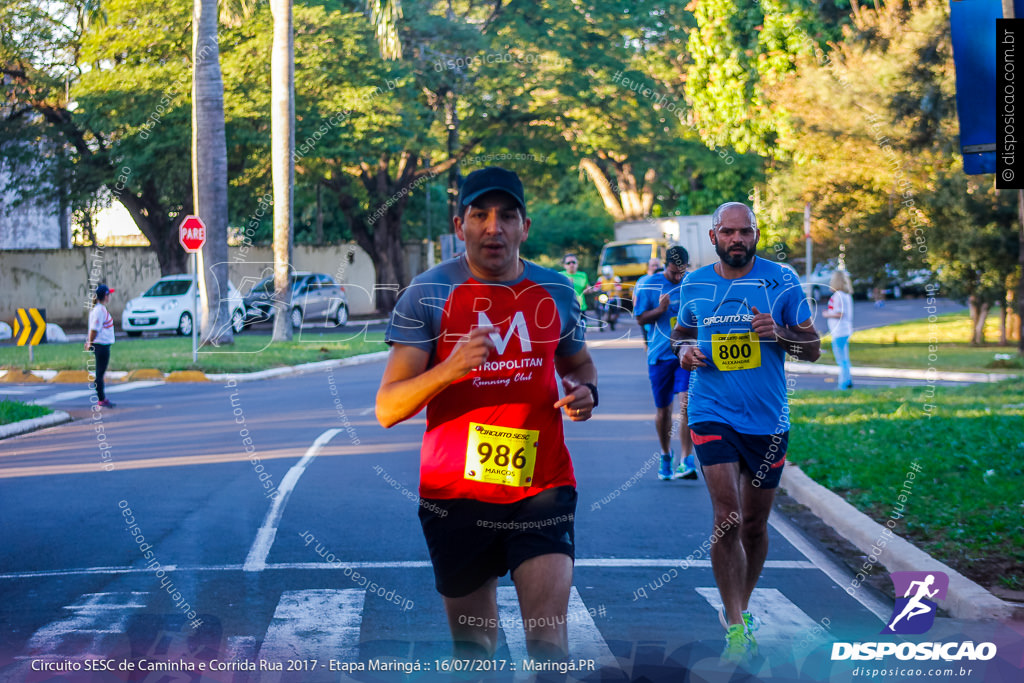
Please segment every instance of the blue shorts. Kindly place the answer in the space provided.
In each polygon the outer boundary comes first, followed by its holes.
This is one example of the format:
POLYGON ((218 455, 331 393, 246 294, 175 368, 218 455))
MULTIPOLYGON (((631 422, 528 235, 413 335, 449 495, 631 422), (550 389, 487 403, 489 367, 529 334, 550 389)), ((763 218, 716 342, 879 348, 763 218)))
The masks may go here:
POLYGON ((741 467, 749 472, 754 486, 765 489, 773 489, 779 486, 788 446, 788 431, 769 435, 752 435, 740 433, 727 424, 709 421, 690 424, 691 436, 695 452, 702 467, 731 462, 739 462, 741 467))
POLYGON ((683 369, 677 359, 671 359, 648 365, 651 385, 656 408, 662 408, 670 406, 675 395, 679 393, 687 392, 690 378, 690 371, 683 369))

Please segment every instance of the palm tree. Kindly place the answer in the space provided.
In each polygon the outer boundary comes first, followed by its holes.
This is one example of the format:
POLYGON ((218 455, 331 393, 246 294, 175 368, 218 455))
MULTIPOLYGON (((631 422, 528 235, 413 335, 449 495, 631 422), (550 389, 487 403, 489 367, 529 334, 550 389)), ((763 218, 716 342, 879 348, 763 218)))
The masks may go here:
MULTIPOLYGON (((273 236, 275 307, 278 312, 275 318, 272 341, 289 341, 292 335, 290 308, 290 278, 293 238, 294 138, 294 59, 292 0, 270 0, 273 21, 271 121, 272 139, 272 170, 274 203, 273 236)), ((401 16, 400 0, 366 0, 382 56, 387 59, 401 58, 401 46, 397 31, 397 23, 401 16)))
POLYGON ((194 209, 207 226, 207 240, 200 255, 201 331, 204 343, 221 344, 234 342, 228 306, 227 230, 228 226, 227 181, 227 157, 225 133, 223 87, 219 58, 217 0, 194 0, 193 21, 192 160, 194 209))

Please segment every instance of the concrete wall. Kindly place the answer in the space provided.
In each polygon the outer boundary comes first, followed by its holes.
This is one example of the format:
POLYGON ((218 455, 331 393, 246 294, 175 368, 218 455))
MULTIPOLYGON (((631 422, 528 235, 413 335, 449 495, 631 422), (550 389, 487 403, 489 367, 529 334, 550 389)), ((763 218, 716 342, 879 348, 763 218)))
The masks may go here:
MULTIPOLYGON (((93 289, 96 283, 105 282, 117 290, 109 307, 119 327, 123 307, 129 299, 141 294, 161 276, 155 253, 147 248, 124 247, 43 249, 0 251, 0 320, 11 322, 20 307, 45 307, 48 320, 73 329, 85 328, 93 289)), ((319 247, 296 246, 293 253, 294 269, 327 273, 345 285, 352 315, 372 313, 375 271, 369 256, 354 243, 319 247)), ((271 248, 253 248, 244 253, 233 246, 229 251, 229 270, 231 281, 244 293, 273 268, 271 248)))

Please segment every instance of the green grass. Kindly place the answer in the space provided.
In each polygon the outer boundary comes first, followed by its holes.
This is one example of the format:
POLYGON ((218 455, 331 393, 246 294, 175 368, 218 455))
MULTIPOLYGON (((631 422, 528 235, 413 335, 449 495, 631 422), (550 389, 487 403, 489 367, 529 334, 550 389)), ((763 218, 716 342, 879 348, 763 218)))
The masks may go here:
MULTIPOLYGON (((269 336, 237 335, 233 345, 218 348, 200 347, 197 364, 192 363, 191 340, 187 338, 165 337, 119 340, 112 347, 109 371, 155 368, 167 372, 178 370, 195 369, 211 372, 244 372, 352 356, 387 349, 381 333, 364 334, 355 330, 350 334, 323 334, 306 330, 301 337, 287 343, 271 344, 269 336)), ((84 351, 81 343, 67 344, 46 344, 35 347, 35 362, 29 365, 26 348, 7 346, 0 347, 0 367, 28 369, 84 370, 92 354, 84 351)))
MULTIPOLYGON (((965 313, 942 314, 932 323, 926 319, 906 322, 855 332, 851 339, 851 364, 862 366, 926 369, 933 367, 939 370, 973 372, 991 372, 1015 374, 1024 374, 1024 359, 1017 355, 1016 345, 1002 346, 992 344, 980 347, 972 346, 964 341, 969 338, 970 320, 965 313), (1011 354, 1012 359, 995 359, 996 354, 1011 354)), ((986 321, 986 339, 998 339, 998 321, 991 317, 986 321)), ((834 364, 830 341, 826 338, 821 362, 834 364)))
POLYGON ((918 462, 922 470, 913 481, 902 520, 897 521, 896 532, 981 584, 1024 589, 1024 422, 1024 379, 1014 379, 999 383, 961 387, 909 387, 867 392, 857 390, 839 395, 834 392, 798 392, 792 401, 793 425, 788 456, 811 476, 880 523, 889 520, 912 463, 918 462))
POLYGON ((42 406, 32 405, 4 399, 0 401, 0 425, 5 425, 23 420, 35 418, 52 413, 52 409, 42 406))

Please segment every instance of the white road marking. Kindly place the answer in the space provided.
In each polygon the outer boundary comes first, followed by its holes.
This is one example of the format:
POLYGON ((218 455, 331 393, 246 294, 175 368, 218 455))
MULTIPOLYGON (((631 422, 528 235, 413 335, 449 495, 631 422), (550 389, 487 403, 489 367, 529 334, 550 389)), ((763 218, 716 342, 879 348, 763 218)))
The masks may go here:
MULTIPOLYGON (((619 668, 617 661, 593 620, 576 587, 572 586, 570 593, 566 621, 568 631, 569 659, 595 660, 597 669, 619 668)), ((522 661, 530 659, 526 649, 525 634, 515 586, 499 586, 497 590, 497 599, 499 611, 499 622, 502 626, 511 661, 516 663, 518 669, 514 680, 526 680, 531 674, 523 670, 522 661)), ((586 672, 582 672, 579 678, 588 678, 586 672)))
POLYGON ((342 430, 339 429, 329 429, 317 437, 301 459, 287 472, 278 488, 280 495, 275 497, 270 508, 249 552, 243 567, 244 571, 262 571, 266 566, 266 560, 276 536, 277 526, 283 514, 284 508, 299 478, 321 449, 337 434, 342 430))
MULTIPOLYGON (((86 389, 61 392, 50 396, 41 398, 32 402, 37 405, 49 405, 60 402, 91 396, 95 394, 95 389, 86 389)), ((155 380, 153 381, 140 381, 106 387, 106 394, 116 394, 166 384, 162 381, 155 380)))
MULTIPOLYGON (((345 567, 356 569, 418 569, 431 568, 430 561, 355 561, 336 564, 322 562, 304 562, 263 564, 263 570, 321 570, 336 571, 345 567)), ((152 573, 151 569, 143 567, 126 567, 102 566, 97 567, 0 573, 0 580, 18 580, 51 577, 97 575, 119 575, 152 573)), ((665 567, 678 567, 682 561, 678 559, 647 559, 611 558, 607 559, 576 559, 575 567, 634 568, 665 567)), ((225 564, 221 565, 189 566, 163 565, 166 570, 192 573, 203 572, 224 572, 249 570, 243 564, 225 564)), ((766 561, 765 569, 820 569, 810 561, 766 561)), ((690 561, 690 567, 710 568, 710 561, 690 561)))
MULTIPOLYGON (((345 567, 356 569, 419 569, 432 567, 430 561, 355 561, 336 564, 322 562, 308 562, 263 564, 263 570, 321 570, 336 571, 345 567)), ((97 567, 0 573, 0 580, 18 580, 51 577, 97 575, 119 575, 152 573, 151 569, 143 567, 126 567, 102 566, 97 567)), ((575 567, 632 568, 663 567, 678 567, 683 560, 677 559, 645 559, 612 558, 608 559, 576 559, 575 567)), ((192 573, 209 572, 249 571, 244 564, 225 564, 221 565, 189 566, 163 565, 166 570, 192 573)), ((803 561, 766 561, 765 569, 820 569, 812 563, 803 561)), ((690 561, 690 567, 710 568, 710 561, 690 561)))
POLYGON ((330 658, 339 661, 357 661, 359 654, 360 628, 366 591, 359 589, 328 590, 287 591, 282 595, 259 651, 259 658, 267 661, 282 662, 289 660, 325 659, 330 658))
MULTIPOLYGON (((791 643, 814 632, 818 624, 778 590, 773 588, 754 588, 749 605, 750 612, 761 620, 762 624, 755 636, 759 644, 766 642, 791 643)), ((718 587, 699 587, 695 589, 710 605, 717 612, 722 605, 718 587)))
MULTIPOLYGON (((839 586, 845 590, 853 577, 848 569, 839 565, 829 557, 809 543, 803 533, 786 518, 780 515, 771 515, 768 522, 792 545, 839 586)), ((891 615, 891 608, 880 599, 868 590, 854 590, 852 597, 867 609, 878 617, 884 624, 891 615)))
POLYGON ((63 607, 73 613, 69 616, 41 627, 29 639, 25 648, 26 654, 15 659, 81 658, 88 655, 103 654, 112 651, 113 640, 125 633, 129 618, 134 611, 145 608, 145 592, 89 593, 79 597, 79 603, 63 607))

